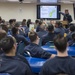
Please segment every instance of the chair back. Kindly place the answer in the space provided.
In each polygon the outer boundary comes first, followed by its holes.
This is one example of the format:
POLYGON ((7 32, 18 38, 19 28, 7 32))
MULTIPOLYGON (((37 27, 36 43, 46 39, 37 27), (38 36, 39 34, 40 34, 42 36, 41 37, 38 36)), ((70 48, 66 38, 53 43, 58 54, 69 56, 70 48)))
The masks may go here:
POLYGON ((58 75, 67 75, 69 74, 58 73, 60 74, 55 74, 58 75))
POLYGON ((74 43, 70 46, 75 47, 75 43, 74 43))
POLYGON ((31 55, 29 51, 25 51, 24 56, 27 57, 31 57, 31 55))
POLYGON ((54 45, 53 41, 50 41, 48 42, 44 45, 50 46, 54 46, 54 45))
POLYGON ((0 75, 10 75, 12 74, 4 73, 0 73, 0 75))
POLYGON ((20 42, 17 47, 17 53, 21 54, 23 51, 25 47, 25 44, 22 42, 20 42))

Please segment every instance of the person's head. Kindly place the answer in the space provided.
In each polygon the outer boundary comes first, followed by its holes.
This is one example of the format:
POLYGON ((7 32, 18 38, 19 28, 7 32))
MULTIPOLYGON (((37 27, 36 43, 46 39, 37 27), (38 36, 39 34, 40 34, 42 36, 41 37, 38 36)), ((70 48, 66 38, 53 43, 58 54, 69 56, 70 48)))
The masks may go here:
POLYGON ((44 23, 40 21, 39 24, 40 25, 42 25, 44 23))
POLYGON ((49 24, 47 28, 48 32, 53 32, 54 31, 54 27, 51 23, 50 26, 49 24))
POLYGON ((22 24, 22 26, 25 26, 26 24, 26 19, 23 19, 22 24))
POLYGON ((16 23, 16 19, 13 19, 13 25, 17 24, 16 23))
POLYGON ((46 30, 46 26, 42 24, 41 26, 40 24, 40 30, 46 30))
POLYGON ((11 30, 13 35, 19 34, 19 31, 17 27, 13 27, 12 30, 11 30))
POLYGON ((57 51, 63 53, 66 51, 67 45, 67 39, 61 35, 57 35, 54 39, 54 44, 57 51))
POLYGON ((39 24, 39 20, 35 20, 35 24, 39 25, 37 24, 39 24))
POLYGON ((71 25, 70 27, 70 31, 73 32, 75 31, 75 25, 71 25))
POLYGON ((15 38, 11 36, 7 36, 0 41, 0 46, 4 52, 5 54, 9 54, 12 53, 10 54, 15 55, 16 51, 16 47, 17 47, 15 38))
POLYGON ((14 27, 14 26, 16 23, 16 19, 10 19, 9 22, 10 26, 14 27))
POLYGON ((21 24, 17 23, 13 26, 19 29, 20 25, 21 24))
POLYGON ((62 23, 60 21, 56 21, 55 26, 56 28, 61 27, 62 27, 62 23))
POLYGON ((65 14, 69 14, 69 10, 67 9, 65 9, 65 14))
POLYGON ((72 36, 73 41, 75 41, 75 31, 74 33, 73 31, 72 36))
POLYGON ((26 19, 23 19, 22 22, 26 22, 26 19))
POLYGON ((27 23, 31 23, 31 19, 28 19, 27 23))
POLYGON ((1 28, 7 32, 8 32, 8 26, 3 24, 1 26, 3 27, 1 28))
POLYGON ((13 23, 13 19, 10 19, 9 22, 11 26, 13 23))
POLYGON ((1 29, 0 32, 0 40, 6 36, 6 34, 7 36, 6 31, 1 29))
POLYGON ((39 42, 39 38, 36 32, 29 32, 29 37, 31 42, 34 43, 38 44, 39 42))
POLYGON ((2 20, 2 24, 5 24, 5 20, 3 18, 2 20))

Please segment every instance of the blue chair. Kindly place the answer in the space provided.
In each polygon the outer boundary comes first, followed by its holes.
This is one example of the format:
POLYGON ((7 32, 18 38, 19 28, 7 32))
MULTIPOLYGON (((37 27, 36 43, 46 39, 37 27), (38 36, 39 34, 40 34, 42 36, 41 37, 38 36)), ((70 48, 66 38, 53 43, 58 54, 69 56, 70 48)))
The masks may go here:
POLYGON ((30 41, 30 40, 28 36, 26 37, 25 37, 27 41, 31 42, 30 41))
POLYGON ((26 57, 26 58, 29 63, 33 73, 39 73, 43 65, 46 61, 47 59, 38 58, 30 57, 26 57))
POLYGON ((25 44, 22 42, 21 41, 18 45, 17 49, 17 53, 21 54, 23 51, 25 47, 25 44))
POLYGON ((24 56, 27 57, 31 57, 31 55, 29 51, 25 51, 24 56))
POLYGON ((0 73, 0 75, 10 75, 12 74, 4 73, 0 73))
POLYGON ((50 41, 45 44, 47 46, 54 46, 54 45, 53 41, 50 41))
POLYGON ((74 43, 70 46, 75 47, 75 43, 74 43))

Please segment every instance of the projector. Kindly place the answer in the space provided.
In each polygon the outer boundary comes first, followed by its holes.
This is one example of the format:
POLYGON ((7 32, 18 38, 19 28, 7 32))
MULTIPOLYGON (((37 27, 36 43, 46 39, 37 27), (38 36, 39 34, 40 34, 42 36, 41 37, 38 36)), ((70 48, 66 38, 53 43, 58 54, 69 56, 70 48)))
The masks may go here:
POLYGON ((19 0, 20 4, 21 3, 25 0, 19 0))

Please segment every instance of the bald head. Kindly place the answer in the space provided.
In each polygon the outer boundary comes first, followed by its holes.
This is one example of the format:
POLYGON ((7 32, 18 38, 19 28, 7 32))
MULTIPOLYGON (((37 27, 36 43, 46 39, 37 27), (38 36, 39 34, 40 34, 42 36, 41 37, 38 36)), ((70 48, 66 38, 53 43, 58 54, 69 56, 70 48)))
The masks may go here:
POLYGON ((0 30, 0 40, 6 36, 6 31, 2 30, 0 30))
POLYGON ((46 26, 44 25, 42 25, 40 26, 41 30, 45 30, 46 28, 46 26))

